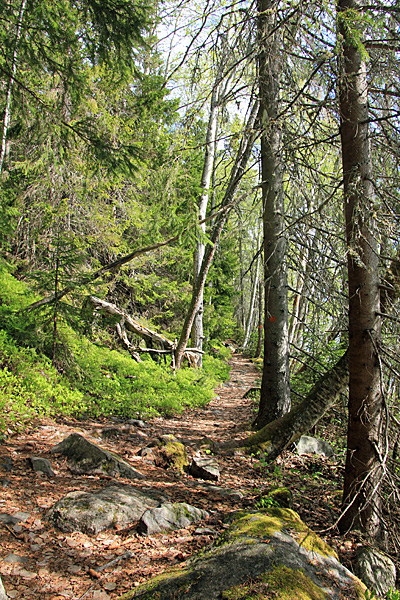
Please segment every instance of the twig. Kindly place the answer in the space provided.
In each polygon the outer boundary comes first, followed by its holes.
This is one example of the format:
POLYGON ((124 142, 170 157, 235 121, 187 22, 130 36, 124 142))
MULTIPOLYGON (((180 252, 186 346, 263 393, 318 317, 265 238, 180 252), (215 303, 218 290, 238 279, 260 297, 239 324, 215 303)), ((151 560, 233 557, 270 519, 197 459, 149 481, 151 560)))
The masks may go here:
MULTIPOLYGON (((135 554, 129 550, 122 555, 108 562, 97 569, 96 572, 100 572, 104 570, 109 567, 114 565, 120 561, 135 556, 135 554)), ((94 587, 96 585, 101 581, 105 579, 109 575, 110 575, 115 571, 105 574, 94 583, 80 596, 75 598, 74 600, 81 600, 86 597, 89 593, 94 587)))

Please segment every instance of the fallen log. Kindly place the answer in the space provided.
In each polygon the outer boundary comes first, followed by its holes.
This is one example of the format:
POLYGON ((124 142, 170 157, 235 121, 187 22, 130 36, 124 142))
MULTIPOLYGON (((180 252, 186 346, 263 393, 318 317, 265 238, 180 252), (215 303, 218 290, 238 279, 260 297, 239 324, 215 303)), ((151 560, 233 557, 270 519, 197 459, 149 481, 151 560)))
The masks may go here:
MULTIPOLYGON (((175 352, 177 344, 161 334, 150 329, 131 317, 128 313, 119 308, 114 304, 98 298, 94 296, 87 296, 83 309, 86 312, 94 312, 108 315, 112 317, 117 317, 117 333, 130 352, 134 359, 140 361, 139 353, 162 354, 170 354, 172 358, 172 366, 175 367, 175 352), (136 347, 131 343, 127 336, 126 331, 130 331, 145 340, 147 348, 136 347), (152 347, 156 345, 161 346, 161 349, 152 347)), ((184 355, 190 366, 196 366, 195 356, 205 353, 194 348, 186 348, 184 355)))

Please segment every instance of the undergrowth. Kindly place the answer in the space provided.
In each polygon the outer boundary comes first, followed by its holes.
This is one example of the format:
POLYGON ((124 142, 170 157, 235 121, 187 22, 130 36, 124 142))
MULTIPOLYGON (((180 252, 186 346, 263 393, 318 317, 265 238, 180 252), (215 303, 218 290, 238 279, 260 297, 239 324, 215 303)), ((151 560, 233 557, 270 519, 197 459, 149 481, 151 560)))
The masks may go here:
POLYGON ((20 430, 34 417, 52 417, 72 415, 77 418, 117 416, 123 418, 154 416, 160 414, 166 416, 181 412, 187 407, 203 406, 213 398, 215 386, 228 377, 229 369, 226 361, 205 355, 202 370, 183 368, 174 375, 168 365, 157 364, 148 357, 144 358, 142 363, 137 363, 126 353, 111 349, 105 344, 95 344, 82 334, 77 332, 60 318, 58 326, 58 343, 64 354, 62 369, 56 369, 46 352, 51 346, 51 320, 42 315, 24 311, 25 307, 36 299, 24 284, 13 277, 9 269, 0 264, 0 436, 20 430))

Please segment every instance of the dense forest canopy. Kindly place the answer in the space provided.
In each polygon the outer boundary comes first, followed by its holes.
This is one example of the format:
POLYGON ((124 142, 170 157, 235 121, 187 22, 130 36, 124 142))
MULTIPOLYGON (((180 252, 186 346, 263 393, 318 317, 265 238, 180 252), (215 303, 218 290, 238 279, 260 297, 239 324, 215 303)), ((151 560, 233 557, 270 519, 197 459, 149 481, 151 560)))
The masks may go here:
MULTIPOLYGON (((2 258, 1 326, 4 333, 2 352, 35 352, 53 365, 53 377, 67 377, 75 412, 104 411, 99 399, 85 400, 85 386, 93 373, 78 344, 94 343, 93 348, 118 350, 121 361, 143 361, 150 372, 165 357, 177 376, 199 383, 204 375, 179 373, 184 359, 199 367, 232 340, 249 355, 264 357, 259 409, 248 445, 261 447, 272 459, 335 404, 340 407, 349 393, 347 458, 341 529, 360 528, 374 539, 384 539, 392 499, 398 503, 397 470, 399 371, 398 327, 399 265, 399 8, 396 1, 368 5, 357 0, 321 3, 262 0, 147 3, 141 0, 91 1, 10 0, 0 3, 1 179, 0 237, 2 258)), ((139 408, 123 389, 112 410, 126 414, 139 408)), ((5 396, 11 382, 4 376, 5 396)), ((180 410, 178 400, 169 409, 180 410)))

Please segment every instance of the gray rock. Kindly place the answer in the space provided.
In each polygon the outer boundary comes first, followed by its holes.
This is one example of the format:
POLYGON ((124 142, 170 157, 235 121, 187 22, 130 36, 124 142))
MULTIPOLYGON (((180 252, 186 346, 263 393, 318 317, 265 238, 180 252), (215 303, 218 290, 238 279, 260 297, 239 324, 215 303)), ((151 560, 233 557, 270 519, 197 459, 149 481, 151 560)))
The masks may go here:
POLYGON ((28 562, 28 558, 20 556, 12 553, 7 555, 4 559, 4 561, 10 564, 24 564, 28 562))
POLYGON ((8 598, 5 591, 1 578, 0 576, 0 600, 7 600, 8 598))
POLYGON ((395 589, 396 579, 396 567, 392 560, 387 556, 373 548, 364 548, 357 554, 354 567, 354 571, 367 587, 370 590, 379 596, 384 597, 391 588, 395 589))
POLYGON ((232 500, 237 501, 243 500, 245 498, 245 494, 239 490, 235 490, 230 488, 226 488, 218 486, 213 483, 201 482, 191 482, 191 486, 215 493, 223 497, 230 497, 232 500))
POLYGON ((40 457, 30 457, 29 460, 32 467, 35 472, 42 472, 50 477, 55 477, 55 474, 52 468, 51 462, 47 459, 40 457))
POLYGON ((26 522, 27 521, 31 518, 31 514, 26 512, 21 511, 17 511, 19 512, 14 513, 13 517, 17 519, 18 519, 18 521, 26 522))
POLYGON ((348 570, 339 563, 333 550, 307 528, 296 513, 289 509, 271 508, 266 511, 244 513, 240 512, 233 515, 231 523, 220 539, 208 550, 199 554, 183 568, 151 578, 149 582, 132 589, 126 596, 148 600, 215 600, 223 598, 259 598, 263 597, 314 598, 329 600, 340 600, 344 598, 363 597, 365 586, 348 570))
POLYGON ((197 521, 208 517, 209 513, 185 503, 164 503, 161 507, 148 509, 142 516, 138 525, 138 530, 149 535, 163 531, 184 528, 197 521))
POLYGON ((220 476, 219 468, 217 462, 214 458, 210 457, 193 457, 192 462, 189 467, 189 472, 193 477, 200 478, 206 480, 218 481, 220 476))
POLYGON ((315 454, 327 457, 333 456, 334 452, 333 448, 326 442, 322 440, 309 436, 301 436, 296 445, 298 454, 300 455, 307 454, 315 454))
POLYGON ((138 521, 146 510, 161 505, 159 503, 167 499, 157 492, 152 490, 143 491, 129 485, 111 485, 93 493, 77 491, 68 494, 54 505, 45 516, 50 520, 60 529, 66 532, 81 531, 85 533, 94 534, 118 524, 123 527, 138 521))
POLYGON ((139 419, 131 419, 127 421, 129 422, 128 423, 135 426, 139 428, 146 428, 146 423, 143 421, 139 419))
POLYGON ((1 522, 7 525, 13 525, 19 522, 21 522, 21 519, 18 518, 7 513, 0 513, 0 522, 1 522))
POLYGON ((129 479, 142 479, 143 475, 120 458, 112 453, 87 440, 79 434, 73 433, 50 450, 55 454, 62 454, 68 458, 71 471, 78 473, 86 473, 90 472, 106 474, 110 476, 116 476, 117 474, 129 479))

